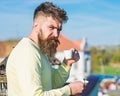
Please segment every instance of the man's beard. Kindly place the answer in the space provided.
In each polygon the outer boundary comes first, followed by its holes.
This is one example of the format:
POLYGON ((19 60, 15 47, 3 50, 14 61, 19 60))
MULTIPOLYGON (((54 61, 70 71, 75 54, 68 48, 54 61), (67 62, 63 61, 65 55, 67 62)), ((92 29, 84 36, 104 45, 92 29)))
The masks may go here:
POLYGON ((51 35, 49 35, 47 39, 43 40, 39 37, 39 39, 38 37, 39 41, 40 45, 39 43, 40 46, 39 46, 42 53, 48 56, 48 58, 53 58, 57 50, 57 47, 60 43, 57 37, 51 37, 51 35))

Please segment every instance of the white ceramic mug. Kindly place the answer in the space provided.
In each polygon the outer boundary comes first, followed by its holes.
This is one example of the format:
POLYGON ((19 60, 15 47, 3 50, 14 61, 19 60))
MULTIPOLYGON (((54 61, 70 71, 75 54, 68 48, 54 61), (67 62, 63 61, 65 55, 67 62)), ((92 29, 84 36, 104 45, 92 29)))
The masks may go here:
POLYGON ((67 59, 71 59, 72 57, 72 50, 64 50, 64 57, 67 59))

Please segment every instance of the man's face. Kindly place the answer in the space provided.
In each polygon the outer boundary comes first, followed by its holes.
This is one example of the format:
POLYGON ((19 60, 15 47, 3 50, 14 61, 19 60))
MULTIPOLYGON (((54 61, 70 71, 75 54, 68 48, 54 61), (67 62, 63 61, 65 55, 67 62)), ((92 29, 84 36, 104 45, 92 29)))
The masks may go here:
MULTIPOLYGON (((60 24, 62 23, 60 23, 51 17, 43 17, 47 19, 45 20, 44 21, 40 26, 40 29, 43 31, 42 36, 42 38, 43 40, 48 38, 49 36, 53 37, 57 37, 57 39, 61 30, 62 25, 60 24)), ((41 33, 40 32, 40 34, 41 34, 41 33)))
POLYGON ((38 37, 40 48, 40 49, 42 52, 50 57, 53 57, 56 52, 56 49, 59 43, 60 43, 58 39, 60 33, 61 27, 61 23, 58 22, 51 17, 46 17, 46 18, 45 22, 42 23, 39 31, 38 37))

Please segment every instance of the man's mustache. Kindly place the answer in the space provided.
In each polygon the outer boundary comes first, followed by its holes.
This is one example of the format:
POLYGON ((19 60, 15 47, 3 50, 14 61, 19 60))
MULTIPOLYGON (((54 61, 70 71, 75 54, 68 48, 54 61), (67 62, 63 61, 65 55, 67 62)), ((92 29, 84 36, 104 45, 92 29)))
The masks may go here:
POLYGON ((60 44, 60 42, 58 38, 56 37, 49 37, 48 40, 53 40, 58 44, 60 44))

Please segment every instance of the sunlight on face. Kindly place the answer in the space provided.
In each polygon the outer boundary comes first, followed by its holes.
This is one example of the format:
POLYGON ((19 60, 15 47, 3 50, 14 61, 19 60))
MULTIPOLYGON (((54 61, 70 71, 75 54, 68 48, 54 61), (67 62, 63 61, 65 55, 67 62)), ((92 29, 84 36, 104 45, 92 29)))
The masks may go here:
MULTIPOLYGON (((45 40, 44 39, 47 39, 50 35, 51 37, 59 37, 59 34, 60 34, 61 28, 63 28, 61 27, 63 25, 56 20, 51 17, 43 17, 44 18, 44 21, 42 23, 39 23, 39 37, 41 37, 41 39, 45 40), (45 18, 46 18, 46 19, 45 18)), ((42 19, 40 18, 40 19, 42 19)), ((42 21, 40 20, 40 21, 42 21)))

